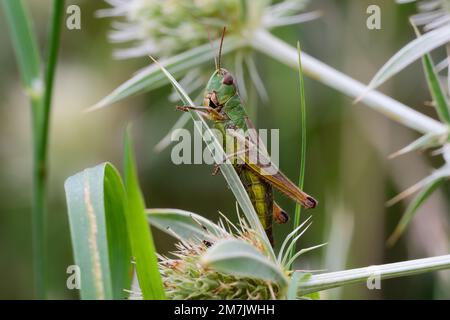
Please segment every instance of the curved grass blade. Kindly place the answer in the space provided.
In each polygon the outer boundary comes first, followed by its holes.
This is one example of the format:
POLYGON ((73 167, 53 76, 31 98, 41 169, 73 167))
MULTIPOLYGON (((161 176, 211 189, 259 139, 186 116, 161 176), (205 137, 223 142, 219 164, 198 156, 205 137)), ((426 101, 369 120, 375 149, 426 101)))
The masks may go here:
POLYGON ((382 280, 407 276, 445 269, 450 269, 450 255, 445 255, 429 258, 412 260, 401 262, 348 270, 321 274, 313 275, 307 280, 299 283, 298 290, 298 295, 303 296, 307 294, 333 288, 340 287, 346 285, 365 282, 371 277, 377 276, 382 280))
POLYGON ((450 42, 450 25, 446 25, 422 35, 409 43, 396 53, 377 73, 368 85, 368 89, 373 89, 379 86, 387 80, 424 55, 438 47, 450 42))
MULTIPOLYGON (((101 108, 133 95, 149 91, 167 84, 170 82, 157 64, 153 64, 139 72, 93 106, 90 110, 101 108)), ((211 49, 210 44, 205 44, 169 58, 162 62, 169 72, 177 77, 184 74, 188 71, 205 63, 211 61, 214 57, 214 53, 211 49)), ((227 46, 222 49, 224 54, 231 52, 244 45, 237 37, 230 36, 227 40, 227 46)))
POLYGON ((434 67, 434 65, 430 54, 425 54, 422 59, 424 70, 426 75, 428 86, 435 104, 436 110, 438 114, 440 119, 445 123, 450 124, 450 113, 449 104, 434 67))
MULTIPOLYGON (((298 73, 299 79, 300 101, 301 130, 301 142, 300 165, 298 187, 303 190, 304 186, 305 171, 306 163, 306 146, 307 142, 306 137, 306 103, 304 85, 303 71, 302 67, 301 58, 301 48, 299 40, 297 43, 298 59, 298 73)), ((294 224, 293 228, 294 230, 300 225, 301 211, 302 207, 297 202, 295 209, 294 220, 294 224)), ((296 247, 295 243, 294 246, 290 249, 289 254, 290 259, 293 255, 296 247)))
POLYGON ((82 299, 121 299, 126 297, 124 290, 130 288, 132 277, 131 253, 128 240, 128 234, 125 217, 125 212, 127 211, 124 186, 116 169, 110 163, 106 163, 87 169, 67 179, 65 186, 73 250, 76 265, 80 268, 81 286, 80 294, 82 299))
MULTIPOLYGON (((225 163, 221 164, 221 171, 224 177, 242 209, 250 225, 262 240, 267 252, 273 261, 276 261, 276 257, 265 232, 260 222, 248 195, 231 163, 227 160, 225 163)), ((223 149, 221 144, 218 140, 205 121, 197 112, 190 110, 189 112, 194 122, 194 127, 199 131, 217 163, 221 163, 223 159, 227 159, 226 154, 223 149)), ((169 80, 185 105, 195 106, 190 98, 171 74, 161 65, 159 65, 164 74, 169 80)))
POLYGON ((151 230, 148 225, 145 214, 145 206, 142 194, 139 186, 133 149, 131 138, 127 130, 125 135, 124 158, 124 169, 126 194, 128 206, 127 224, 131 242, 132 254, 135 259, 136 271, 139 283, 144 299, 165 299, 165 294, 158 266, 155 247, 154 246, 151 230))
POLYGON ((404 231, 407 226, 414 216, 417 210, 440 185, 445 179, 444 177, 440 177, 436 179, 431 181, 423 187, 421 191, 412 201, 403 215, 396 228, 392 234, 387 241, 387 246, 393 246, 397 241, 404 231))
POLYGON ((274 282, 283 287, 288 286, 288 280, 279 266, 274 263, 261 253, 254 247, 248 243, 241 240, 233 239, 226 239, 215 244, 206 251, 200 262, 206 266, 213 268, 218 271, 231 274, 274 282))
POLYGON ((154 209, 147 209, 146 211, 148 220, 150 224, 167 233, 173 236, 176 235, 178 239, 182 241, 197 240, 204 240, 214 241, 218 237, 225 237, 230 236, 227 232, 207 219, 197 214, 187 211, 176 209, 161 209, 158 208, 154 209))

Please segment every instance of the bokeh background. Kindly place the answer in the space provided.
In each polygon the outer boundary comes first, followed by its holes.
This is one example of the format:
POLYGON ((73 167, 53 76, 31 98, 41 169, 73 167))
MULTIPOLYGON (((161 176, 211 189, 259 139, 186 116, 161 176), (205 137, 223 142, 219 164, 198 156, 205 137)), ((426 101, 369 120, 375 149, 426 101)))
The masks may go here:
MULTIPOLYGON (((171 91, 168 87, 132 98, 95 112, 82 112, 99 100, 141 68, 149 64, 149 59, 113 60, 112 53, 114 46, 106 40, 111 20, 95 18, 95 11, 108 5, 102 1, 68 1, 66 5, 75 4, 81 7, 82 21, 81 30, 63 30, 59 64, 56 79, 50 138, 50 179, 48 223, 49 298, 66 299, 77 298, 77 292, 66 289, 66 268, 73 263, 63 183, 67 177, 85 168, 108 160, 121 168, 123 130, 127 123, 132 122, 142 188, 149 207, 174 207, 197 212, 213 220, 218 219, 218 210, 235 219, 235 202, 222 177, 211 177, 212 168, 205 165, 175 166, 170 159, 170 148, 159 154, 153 148, 169 130, 179 115, 167 98, 171 91)), ((387 200, 429 173, 441 161, 424 154, 412 154, 390 161, 387 156, 418 137, 416 133, 399 125, 361 104, 352 105, 352 100, 312 79, 306 78, 308 139, 306 190, 320 201, 320 207, 302 216, 313 214, 314 223, 299 242, 301 247, 327 242, 328 246, 305 256, 298 262, 297 268, 339 270, 449 253, 449 230, 448 226, 450 190, 448 184, 438 190, 420 210, 407 232, 394 248, 387 248, 385 242, 404 211, 407 201, 389 208, 384 205, 387 200)), ((32 298, 31 224, 30 208, 31 179, 30 109, 21 87, 14 55, 2 12, 0 12, 0 182, 0 299, 17 299, 32 298)), ((277 28, 274 34, 293 45, 300 39, 305 52, 363 82, 367 83, 383 63, 414 36, 407 17, 415 12, 414 4, 398 6, 393 1, 339 0, 314 0, 308 9, 320 9, 323 15, 320 19, 297 26, 277 28), (382 31, 366 29, 367 7, 375 2, 382 8, 382 31)), ((280 167, 293 181, 298 177, 300 136, 298 76, 295 71, 259 54, 256 61, 271 99, 267 104, 259 103, 253 114, 260 128, 280 128, 280 167)), ((341 290, 323 293, 323 298, 373 299, 450 298, 450 272, 443 272, 383 281, 381 290, 369 290, 363 285, 348 286, 341 290)), ((435 112, 425 104, 430 98, 420 63, 415 63, 380 89, 402 102, 433 117, 435 112)), ((51 5, 49 0, 28 0, 41 44, 45 43, 51 5)), ((162 253, 173 249, 173 240, 155 230, 156 245, 162 253)), ((276 238, 279 244, 292 226, 276 226, 276 238)), ((293 214, 294 203, 277 194, 281 205, 293 214)))

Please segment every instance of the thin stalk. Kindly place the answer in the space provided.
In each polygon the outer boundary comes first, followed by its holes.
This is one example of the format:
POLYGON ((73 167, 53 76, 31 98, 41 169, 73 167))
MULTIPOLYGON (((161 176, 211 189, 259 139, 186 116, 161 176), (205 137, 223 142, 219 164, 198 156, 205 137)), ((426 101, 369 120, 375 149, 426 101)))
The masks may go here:
POLYGON ((47 61, 47 65, 45 73, 45 90, 41 101, 39 101, 32 105, 33 129, 33 194, 32 211, 33 239, 33 254, 36 295, 38 299, 46 299, 46 261, 47 257, 46 252, 46 204, 47 182, 47 158, 49 122, 53 87, 57 58, 61 28, 61 24, 64 12, 64 0, 54 0, 53 3, 51 23, 49 34, 49 45, 47 61))
POLYGON ((33 181, 32 198, 32 238, 33 260, 33 267, 35 295, 36 299, 46 299, 46 254, 45 219, 46 177, 44 163, 40 161, 42 152, 39 139, 39 124, 36 120, 38 117, 38 112, 34 112, 38 107, 42 108, 42 103, 32 103, 32 110, 33 124, 32 128, 33 134, 33 166, 32 177, 33 181))
MULTIPOLYGON (((297 42, 298 60, 299 83, 300 95, 300 102, 301 124, 301 150, 300 165, 298 185, 300 189, 303 189, 304 184, 306 161, 306 103, 304 85, 303 71, 301 59, 301 51, 300 42, 297 42)), ((301 213, 301 205, 296 204, 295 210, 293 231, 298 227, 300 223, 301 213)), ((289 253, 289 260, 292 259, 296 249, 296 242, 289 253)))
POLYGON ((298 293, 300 296, 310 293, 343 286, 344 285, 366 282, 379 279, 380 280, 413 275, 433 271, 446 269, 450 269, 450 255, 434 257, 401 262, 348 270, 345 271, 333 272, 311 276, 308 280, 300 283, 298 287, 298 293))
MULTIPOLYGON (((387 116, 387 117, 408 127, 423 133, 442 133, 446 131, 446 126, 439 122, 375 90, 367 91, 367 86, 361 83, 306 54, 307 53, 303 53, 301 58, 305 74, 355 99, 363 96, 362 101, 368 106, 387 116)), ((298 68, 298 59, 296 49, 264 30, 259 30, 252 34, 251 43, 253 48, 293 68, 298 68)))

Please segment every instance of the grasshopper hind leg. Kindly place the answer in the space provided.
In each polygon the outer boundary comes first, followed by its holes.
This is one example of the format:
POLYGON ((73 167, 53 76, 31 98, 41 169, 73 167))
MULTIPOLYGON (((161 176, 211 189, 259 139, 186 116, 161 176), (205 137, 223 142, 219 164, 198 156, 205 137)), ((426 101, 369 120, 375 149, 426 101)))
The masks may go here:
POLYGON ((286 212, 286 211, 281 208, 275 201, 273 204, 273 217, 274 221, 280 224, 284 224, 288 222, 289 220, 289 216, 286 212))

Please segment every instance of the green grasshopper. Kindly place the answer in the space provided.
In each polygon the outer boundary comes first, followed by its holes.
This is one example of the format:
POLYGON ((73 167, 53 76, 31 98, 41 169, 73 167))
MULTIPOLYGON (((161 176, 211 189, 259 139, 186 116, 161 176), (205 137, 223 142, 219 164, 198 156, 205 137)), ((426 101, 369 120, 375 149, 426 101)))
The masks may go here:
MULTIPOLYGON (((258 216, 270 241, 273 246, 273 234, 272 227, 274 219, 277 223, 286 223, 290 216, 274 202, 273 188, 277 189, 301 205, 306 208, 315 208, 318 202, 312 197, 301 190, 282 173, 274 165, 270 160, 268 153, 264 145, 257 135, 254 127, 249 118, 241 101, 233 75, 228 71, 220 66, 220 60, 223 37, 223 33, 215 71, 210 78, 204 93, 203 106, 180 106, 176 108, 182 111, 194 110, 198 112, 204 117, 214 122, 214 127, 221 132, 223 137, 230 136, 230 130, 239 129, 248 135, 243 136, 239 134, 234 134, 234 143, 230 143, 229 139, 224 138, 223 144, 227 156, 232 162, 246 190, 258 216)), ((217 173, 220 165, 216 165, 213 175, 217 173)))

